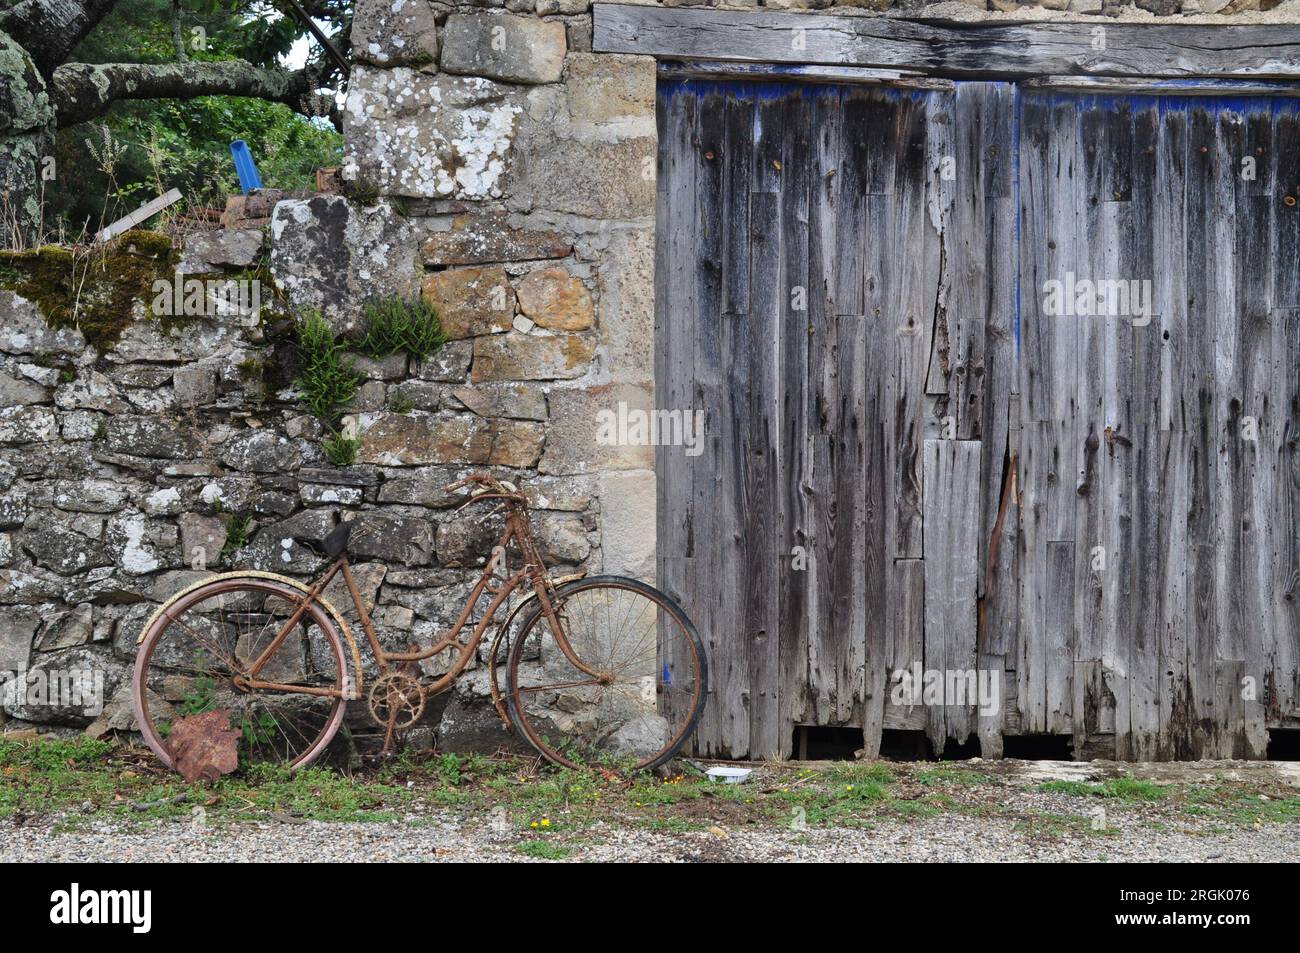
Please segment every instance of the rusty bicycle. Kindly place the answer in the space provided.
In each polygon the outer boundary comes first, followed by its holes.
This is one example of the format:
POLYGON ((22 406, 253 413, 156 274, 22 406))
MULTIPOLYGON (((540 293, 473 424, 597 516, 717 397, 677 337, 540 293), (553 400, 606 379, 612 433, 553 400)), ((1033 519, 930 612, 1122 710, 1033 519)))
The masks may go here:
POLYGON ((370 718, 385 731, 385 752, 396 734, 418 723, 430 698, 451 688, 471 663, 495 620, 497 630, 487 655, 491 698, 498 715, 550 761, 569 767, 613 762, 611 751, 624 752, 620 763, 647 770, 666 763, 690 737, 704 707, 707 664, 701 640, 684 611, 669 596, 636 579, 614 576, 552 577, 533 540, 526 497, 514 486, 479 471, 444 488, 446 493, 472 489, 462 505, 496 500, 506 525, 452 629, 428 646, 388 652, 382 645, 348 561, 348 539, 357 522, 343 521, 321 541, 330 564, 313 584, 256 569, 217 574, 182 590, 158 608, 140 633, 132 686, 136 718, 147 744, 168 767, 176 767, 168 738, 179 719, 211 711, 228 712, 230 730, 239 732, 239 762, 279 763, 296 768, 312 763, 326 751, 341 726, 348 701, 365 700, 370 718), (360 647, 342 613, 322 593, 340 573, 374 662, 369 674, 363 668, 360 647), (443 675, 422 677, 418 665, 445 652, 453 653, 443 675), (470 625, 476 607, 485 595, 489 600, 481 618, 470 625))

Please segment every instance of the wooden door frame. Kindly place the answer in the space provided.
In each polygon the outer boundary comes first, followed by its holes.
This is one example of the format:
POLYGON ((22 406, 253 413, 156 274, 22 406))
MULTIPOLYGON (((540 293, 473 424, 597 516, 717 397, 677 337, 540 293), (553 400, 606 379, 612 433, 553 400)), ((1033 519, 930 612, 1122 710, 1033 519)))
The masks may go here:
MULTIPOLYGON (((1042 80, 1066 88, 1135 90, 1133 85, 1159 88, 1162 80, 1237 80, 1244 85, 1229 88, 1233 95, 1285 94, 1300 85, 1300 24, 1242 25, 1041 21, 959 21, 686 7, 668 7, 598 2, 593 4, 593 52, 650 55, 657 59, 742 64, 787 64, 847 73, 862 69, 893 72, 893 77, 877 76, 874 81, 910 81, 928 77, 942 79, 1042 80)), ((848 78, 825 75, 821 81, 848 78)))

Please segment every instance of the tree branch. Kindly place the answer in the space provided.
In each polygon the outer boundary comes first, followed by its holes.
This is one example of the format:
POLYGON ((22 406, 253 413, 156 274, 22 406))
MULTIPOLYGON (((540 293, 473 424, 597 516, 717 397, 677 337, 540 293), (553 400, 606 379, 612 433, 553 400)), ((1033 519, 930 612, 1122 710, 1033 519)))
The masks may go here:
POLYGON ((19 0, 0 15, 0 30, 7 33, 28 51, 43 77, 47 80, 97 24, 116 6, 119 0, 19 0))
POLYGON ((66 64, 55 70, 51 91, 59 127, 65 127, 103 115, 115 101, 136 99, 188 99, 210 95, 242 96, 283 103, 300 112, 304 111, 304 99, 311 91, 306 73, 256 67, 243 59, 218 62, 193 62, 166 64, 66 64))

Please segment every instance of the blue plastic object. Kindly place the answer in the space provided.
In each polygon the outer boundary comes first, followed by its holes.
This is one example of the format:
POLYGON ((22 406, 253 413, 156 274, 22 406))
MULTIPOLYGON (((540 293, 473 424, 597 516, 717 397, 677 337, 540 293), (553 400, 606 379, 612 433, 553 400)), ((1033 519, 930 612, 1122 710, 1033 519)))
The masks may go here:
POLYGON ((242 140, 236 140, 231 143, 230 148, 242 191, 246 196, 251 190, 262 188, 262 182, 258 171, 246 142, 242 140))

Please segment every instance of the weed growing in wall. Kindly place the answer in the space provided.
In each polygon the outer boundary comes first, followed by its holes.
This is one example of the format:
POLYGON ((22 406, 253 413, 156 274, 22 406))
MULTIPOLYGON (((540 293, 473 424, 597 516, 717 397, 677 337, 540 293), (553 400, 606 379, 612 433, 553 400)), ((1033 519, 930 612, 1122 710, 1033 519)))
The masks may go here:
POLYGON ((349 466, 355 462, 361 443, 359 438, 347 436, 336 432, 323 440, 321 446, 329 462, 336 466, 349 466))
POLYGON ((408 301, 398 298, 385 298, 367 302, 363 307, 363 321, 366 331, 357 348, 369 357, 380 358, 403 352, 416 359, 424 359, 436 352, 446 340, 437 310, 421 299, 408 301))
POLYGON ((331 421, 346 404, 354 398, 360 386, 362 376, 345 356, 345 346, 318 311, 309 311, 298 326, 298 342, 302 369, 294 383, 309 411, 322 420, 331 421))

